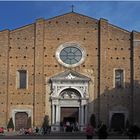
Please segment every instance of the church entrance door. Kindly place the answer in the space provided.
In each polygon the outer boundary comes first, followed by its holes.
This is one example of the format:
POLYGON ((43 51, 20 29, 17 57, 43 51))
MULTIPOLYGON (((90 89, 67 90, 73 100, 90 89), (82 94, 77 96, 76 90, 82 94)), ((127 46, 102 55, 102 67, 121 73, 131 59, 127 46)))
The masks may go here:
POLYGON ((19 130, 23 128, 27 128, 28 114, 25 112, 17 112, 15 115, 15 130, 19 130))
POLYGON ((71 123, 74 123, 80 121, 78 120, 79 116, 79 107, 61 107, 61 122, 66 123, 67 121, 71 123))
POLYGON ((115 113, 112 115, 111 124, 111 128, 115 131, 122 131, 120 130, 124 129, 125 119, 125 117, 123 113, 115 113))
POLYGON ((86 76, 71 70, 66 71, 61 73, 54 76, 50 79, 51 85, 51 108, 52 116, 51 120, 52 120, 51 126, 51 130, 54 131, 60 131, 62 124, 63 123, 67 121, 74 123, 74 122, 78 123, 79 127, 79 128, 82 132, 85 128, 86 123, 87 125, 88 112, 87 114, 88 106, 88 101, 89 97, 88 90, 88 86, 89 82, 91 79, 87 77, 86 76))

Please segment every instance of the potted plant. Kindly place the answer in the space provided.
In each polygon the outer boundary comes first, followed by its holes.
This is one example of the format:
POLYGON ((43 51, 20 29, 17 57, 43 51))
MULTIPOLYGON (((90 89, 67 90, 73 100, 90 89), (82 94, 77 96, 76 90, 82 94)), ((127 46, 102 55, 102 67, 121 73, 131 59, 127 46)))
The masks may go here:
POLYGON ((8 131, 13 131, 14 129, 13 119, 11 117, 10 119, 7 126, 8 131))

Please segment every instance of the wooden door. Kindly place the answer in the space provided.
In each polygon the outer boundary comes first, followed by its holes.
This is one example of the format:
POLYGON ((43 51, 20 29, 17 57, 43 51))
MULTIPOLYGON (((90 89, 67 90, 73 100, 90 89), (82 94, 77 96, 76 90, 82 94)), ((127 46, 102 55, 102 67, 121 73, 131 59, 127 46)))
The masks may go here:
POLYGON ((27 128, 28 114, 25 112, 19 112, 15 114, 15 129, 18 130, 22 129, 23 128, 27 128))

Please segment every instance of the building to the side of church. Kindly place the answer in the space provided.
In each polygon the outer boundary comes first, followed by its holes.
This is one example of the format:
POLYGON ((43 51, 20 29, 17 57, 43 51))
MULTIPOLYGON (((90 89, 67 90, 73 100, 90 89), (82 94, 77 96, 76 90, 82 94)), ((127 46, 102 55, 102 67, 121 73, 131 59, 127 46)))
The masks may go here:
POLYGON ((105 19, 96 19, 73 12, 49 19, 37 19, 36 22, 13 30, 6 30, 0 31, 0 115, 0 126, 6 127, 11 117, 15 127, 15 131, 27 126, 30 117, 31 122, 31 127, 37 126, 42 127, 45 116, 48 116, 52 131, 60 131, 62 126, 67 122, 79 124, 79 128, 82 132, 90 119, 91 115, 94 115, 95 121, 97 126, 101 121, 104 123, 110 128, 119 130, 120 129, 125 128, 128 123, 137 123, 140 127, 140 107, 139 109, 140 96, 140 33, 135 31, 130 32, 119 27, 112 25, 105 19))

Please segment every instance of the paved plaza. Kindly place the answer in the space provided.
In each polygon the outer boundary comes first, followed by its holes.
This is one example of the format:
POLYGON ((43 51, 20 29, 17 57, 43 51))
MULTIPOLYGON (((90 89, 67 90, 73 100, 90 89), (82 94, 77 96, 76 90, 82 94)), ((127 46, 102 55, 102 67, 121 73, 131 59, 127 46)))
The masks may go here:
MULTIPOLYGON (((0 139, 86 139, 86 137, 85 133, 50 133, 52 134, 44 135, 45 136, 39 135, 35 136, 27 135, 2 135, 1 134, 0 139)), ((128 139, 128 136, 120 135, 110 135, 109 134, 108 139, 128 139)), ((96 135, 92 138, 94 139, 98 139, 98 136, 96 135)), ((140 136, 137 138, 140 139, 140 136)))

